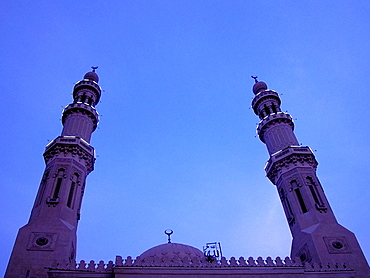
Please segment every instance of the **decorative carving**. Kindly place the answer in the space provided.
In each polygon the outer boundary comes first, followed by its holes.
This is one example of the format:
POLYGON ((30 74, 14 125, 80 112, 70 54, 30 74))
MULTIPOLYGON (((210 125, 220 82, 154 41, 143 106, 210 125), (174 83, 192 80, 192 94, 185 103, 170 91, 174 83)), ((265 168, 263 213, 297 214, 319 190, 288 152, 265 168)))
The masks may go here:
POLYGON ((267 99, 275 99, 280 107, 281 102, 280 98, 277 92, 269 89, 262 92, 261 92, 257 95, 255 97, 252 102, 252 107, 254 110, 255 114, 259 114, 257 110, 261 102, 267 99))
POLYGON ((263 259, 261 258, 263 257, 258 257, 257 260, 257 265, 260 266, 265 266, 266 265, 263 259))
POLYGON ((107 272, 111 272, 113 269, 113 265, 114 267, 113 262, 114 261, 109 261, 107 265, 106 270, 107 272))
POLYGON ((68 116, 72 115, 73 114, 81 114, 85 116, 85 115, 92 120, 93 124, 94 125, 93 130, 95 130, 98 123, 99 119, 98 115, 95 109, 87 104, 83 103, 73 103, 71 104, 70 104, 64 109, 62 117, 62 123, 64 124, 68 116))
POLYGON ((159 260, 155 258, 149 263, 142 262, 138 256, 133 264, 131 256, 127 257, 125 265, 122 262, 122 256, 116 256, 116 261, 115 266, 111 260, 106 265, 103 260, 96 264, 92 259, 88 264, 82 259, 78 264, 73 260, 69 263, 65 261, 60 262, 54 261, 49 270, 70 270, 100 273, 112 273, 114 268, 139 267, 161 267, 165 266, 180 267, 219 268, 220 266, 233 268, 234 267, 274 267, 303 268, 305 272, 325 272, 325 273, 341 271, 354 271, 347 263, 340 263, 336 262, 325 264, 321 264, 313 263, 315 264, 306 263, 303 265, 297 261, 293 261, 287 256, 284 261, 279 257, 276 258, 275 262, 268 256, 265 261, 260 257, 255 261, 251 256, 248 260, 248 266, 246 263, 244 258, 242 256, 238 261, 233 257, 228 261, 224 256, 218 264, 218 262, 210 263, 206 261, 202 261, 197 257, 191 259, 187 257, 181 260, 178 256, 170 259, 171 265, 163 264, 161 259, 159 260))
POLYGON ((101 93, 101 89, 99 85, 95 81, 91 80, 87 80, 85 79, 76 83, 73 90, 73 96, 74 100, 76 98, 78 93, 80 93, 80 91, 86 88, 87 89, 90 91, 94 92, 97 98, 96 103, 98 103, 100 98, 101 93))
POLYGON ((246 261, 244 257, 240 257, 238 261, 240 266, 247 266, 247 265, 246 261))
POLYGON ((105 266, 104 261, 101 260, 101 262, 100 260, 96 269, 96 271, 97 271, 101 272, 105 270, 105 266))
POLYGON ((55 247, 57 237, 57 233, 50 233, 32 232, 30 235, 29 241, 28 243, 27 250, 38 251, 53 251, 55 247))
POLYGON ((88 152, 82 147, 76 144, 55 144, 55 145, 47 150, 44 154, 45 162, 48 163, 52 158, 57 157, 61 155, 67 156, 68 154, 72 156, 73 157, 77 157, 79 160, 84 162, 84 165, 87 169, 87 173, 92 172, 95 160, 95 159, 92 154, 88 152))
POLYGON ((231 257, 229 262, 230 266, 237 266, 238 265, 236 260, 235 257, 231 257))
POLYGON ((266 260, 266 265, 269 266, 275 266, 275 265, 271 257, 267 257, 266 260))
POLYGON ((49 207, 51 206, 55 207, 59 202, 59 197, 55 198, 48 197, 46 201, 46 203, 49 207))
POLYGON ((76 270, 76 265, 77 265, 75 260, 73 260, 75 259, 71 260, 70 265, 70 270, 76 270))
POLYGON ((315 205, 316 209, 320 211, 321 212, 322 212, 326 213, 327 211, 327 207, 323 204, 319 204, 315 203, 315 205))
POLYGON ((252 258, 254 257, 249 257, 248 260, 248 266, 256 266, 256 263, 254 259, 252 258))
POLYGON ((299 163, 301 166, 306 165, 311 167, 315 170, 318 164, 313 154, 311 154, 291 153, 291 154, 281 158, 281 159, 274 161, 269 160, 268 165, 266 168, 267 176, 271 181, 272 183, 276 184, 278 176, 284 168, 288 168, 292 166, 298 166, 299 163))
POLYGON ((293 264, 292 260, 288 257, 285 257, 284 261, 286 266, 292 266, 293 264))
MULTIPOLYGON (((73 180, 74 177, 73 173, 74 174, 75 173, 77 173, 80 178, 83 174, 83 170, 82 172, 81 170, 76 168, 77 167, 72 167, 72 170, 73 174, 72 174, 70 176, 70 180, 73 180)), ((75 182, 79 184, 80 183, 80 179, 79 179, 75 182)))
POLYGON ((80 270, 85 270, 86 268, 86 262, 83 260, 81 260, 77 269, 80 270))
POLYGON ((333 254, 344 253, 351 253, 351 250, 347 242, 345 237, 323 237, 324 240, 329 253, 333 254))
POLYGON ((190 266, 191 264, 191 259, 190 261, 189 257, 185 256, 182 260, 183 266, 190 266))
POLYGON ((87 269, 91 271, 94 271, 95 269, 95 264, 94 260, 91 260, 88 265, 87 269))
POLYGON ((276 261, 276 266, 284 266, 283 262, 280 257, 276 257, 275 263, 276 261))
POLYGON ((298 251, 297 256, 301 262, 305 263, 306 262, 311 262, 312 258, 307 245, 306 243, 302 248, 298 251))
POLYGON ((192 266, 196 266, 194 267, 198 266, 201 266, 201 262, 199 258, 200 257, 193 257, 191 261, 192 262, 192 266))
MULTIPOLYGON (((123 265, 123 261, 122 256, 116 256, 116 258, 115 262, 116 266, 121 266, 123 265)), ((129 257, 127 257, 125 264, 130 265, 132 265, 132 259, 130 255, 129 257)))
POLYGON ((293 131, 294 127, 294 124, 292 118, 289 114, 282 112, 278 112, 274 114, 270 114, 267 118, 266 116, 259 124, 257 128, 257 132, 261 141, 265 143, 264 136, 264 135, 266 131, 267 130, 274 125, 284 123, 290 126, 293 131))

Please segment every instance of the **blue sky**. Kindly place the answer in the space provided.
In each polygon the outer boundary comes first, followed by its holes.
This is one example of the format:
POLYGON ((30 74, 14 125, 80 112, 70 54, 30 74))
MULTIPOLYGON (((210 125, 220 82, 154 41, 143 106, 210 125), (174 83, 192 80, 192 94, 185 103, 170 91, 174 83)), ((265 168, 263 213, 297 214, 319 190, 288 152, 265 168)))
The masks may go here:
POLYGON ((98 109, 102 119, 91 141, 97 152, 95 170, 88 178, 78 235, 77 260, 114 260, 116 255, 136 257, 151 247, 166 242, 165 229, 174 229, 173 241, 201 248, 207 242, 220 241, 225 257, 289 256, 291 237, 275 187, 266 178, 263 168, 268 157, 265 145, 254 135, 258 119, 250 108, 253 81, 249 75, 257 75, 282 96, 282 108, 294 117, 299 142, 312 148, 319 162, 318 175, 339 222, 356 234, 366 256, 370 259, 370 244, 368 228, 370 188, 367 184, 370 152, 368 145, 369 133, 368 85, 370 46, 370 2, 364 1, 152 1, 3 1, 0 8, 0 78, 0 92, 2 100, 0 179, 2 198, 0 205, 0 219, 3 224, 0 233, 0 272, 5 270, 18 228, 27 223, 44 167, 42 155, 46 144, 60 134, 62 126, 60 121, 62 108, 71 102, 72 86, 94 65, 98 65, 99 83, 104 90, 98 109))

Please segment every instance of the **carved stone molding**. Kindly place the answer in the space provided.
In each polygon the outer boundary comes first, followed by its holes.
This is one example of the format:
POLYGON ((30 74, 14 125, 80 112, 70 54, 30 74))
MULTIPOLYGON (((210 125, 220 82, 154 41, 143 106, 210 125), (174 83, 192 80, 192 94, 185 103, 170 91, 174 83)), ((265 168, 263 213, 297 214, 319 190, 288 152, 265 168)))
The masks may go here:
POLYGON ((265 100, 268 99, 272 99, 276 100, 278 105, 282 104, 281 103, 278 93, 272 90, 266 90, 256 95, 252 102, 252 106, 254 110, 255 114, 258 114, 257 109, 260 103, 265 100))
POLYGON ((277 112, 279 113, 272 114, 267 117, 260 122, 257 128, 257 132, 261 141, 265 143, 264 139, 264 135, 267 129, 276 124, 279 124, 283 123, 287 124, 291 127, 292 131, 294 128, 294 124, 292 118, 289 114, 282 112, 277 112))
POLYGON ((277 179, 279 175, 284 169, 288 169, 292 167, 303 166, 309 166, 315 169, 317 169, 316 168, 318 164, 313 154, 312 154, 291 153, 291 154, 273 162, 269 161, 266 170, 267 177, 271 180, 272 183, 276 184, 277 179))
POLYGON ((73 103, 71 104, 70 104, 64 109, 62 117, 63 126, 68 116, 72 115, 73 114, 80 114, 86 116, 92 120, 93 124, 93 130, 95 130, 99 121, 99 117, 97 111, 92 107, 86 104, 82 103, 73 103))
POLYGON ((345 237, 323 237, 325 243, 329 253, 334 254, 347 253, 351 253, 351 250, 347 242, 345 237))
POLYGON ((53 251, 55 248, 55 246, 57 238, 57 233, 50 233, 36 232, 32 232, 30 235, 29 241, 27 246, 27 250, 40 251, 53 251))
POLYGON ((297 256, 302 262, 311 262, 312 258, 311 253, 310 255, 309 249, 306 243, 302 248, 298 251, 297 256))
POLYGON ((88 172, 88 173, 92 171, 94 165, 95 159, 92 154, 88 152, 82 147, 76 144, 55 144, 55 145, 47 150, 44 154, 44 158, 46 163, 49 163, 50 160, 56 157, 62 156, 67 156, 76 157, 81 161, 82 161, 88 172))

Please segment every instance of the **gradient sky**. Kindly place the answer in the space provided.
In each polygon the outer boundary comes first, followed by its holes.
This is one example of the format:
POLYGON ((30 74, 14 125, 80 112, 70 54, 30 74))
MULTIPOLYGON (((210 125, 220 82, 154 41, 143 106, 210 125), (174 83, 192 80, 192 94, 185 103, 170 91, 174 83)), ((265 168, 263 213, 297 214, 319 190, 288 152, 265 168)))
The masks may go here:
POLYGON ((370 67, 370 1, 210 1, 3 1, 0 5, 0 88, 2 112, 0 146, 0 183, 2 194, 0 205, 0 276, 5 270, 18 229, 27 222, 44 168, 42 153, 46 144, 61 133, 61 109, 72 101, 71 94, 74 82, 79 81, 92 65, 98 65, 99 83, 105 91, 97 108, 102 119, 90 142, 97 152, 95 170, 88 177, 78 232, 77 260, 114 260, 116 255, 136 257, 151 247, 166 242, 165 229, 174 229, 173 241, 201 248, 207 242, 220 241, 225 257, 287 256, 290 252, 291 237, 275 187, 266 177, 263 169, 268 157, 265 146, 256 136, 257 117, 250 108, 253 82, 249 75, 257 75, 282 96, 282 109, 294 116, 299 143, 312 147, 319 162, 318 175, 339 222, 356 234, 366 256, 370 260, 369 220, 370 216, 369 157, 369 96, 368 87, 370 67))

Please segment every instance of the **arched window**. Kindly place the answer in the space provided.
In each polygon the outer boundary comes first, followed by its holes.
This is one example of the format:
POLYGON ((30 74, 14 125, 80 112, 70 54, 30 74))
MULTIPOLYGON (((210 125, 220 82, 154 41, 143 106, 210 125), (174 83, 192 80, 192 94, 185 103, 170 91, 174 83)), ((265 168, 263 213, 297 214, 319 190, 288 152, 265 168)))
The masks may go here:
POLYGON ((301 192, 296 180, 292 180, 294 181, 291 181, 291 185, 294 189, 294 191, 298 200, 302 213, 304 213, 308 212, 307 208, 305 203, 301 192))
POLYGON ((266 106, 268 105, 264 104, 264 108, 266 115, 269 115, 270 113, 270 109, 266 106))
POLYGON ((55 200, 58 199, 61 186, 64 177, 65 169, 61 168, 60 168, 58 171, 56 182, 54 189, 52 200, 53 199, 55 200))
POLYGON ((271 104, 271 108, 273 112, 273 113, 277 113, 276 105, 272 102, 271 104))
POLYGON ((51 197, 48 197, 47 202, 48 206, 52 205, 55 206, 59 203, 59 195, 61 188, 64 176, 65 176, 65 170, 64 168, 60 168, 55 176, 56 178, 53 190, 51 197))
POLYGON ((49 177, 50 172, 46 170, 42 178, 40 185, 39 193, 37 199, 35 203, 35 207, 36 207, 41 204, 46 188, 47 180, 49 177))
POLYGON ((306 178, 306 182, 310 190, 310 191, 315 203, 315 206, 318 210, 327 212, 326 211, 326 208, 319 192, 317 188, 317 186, 312 177, 308 176, 306 178))
POLYGON ((85 103, 87 97, 85 93, 83 93, 83 95, 81 97, 81 102, 84 103, 85 103))
POLYGON ((283 207, 286 213, 287 217, 287 218, 289 225, 293 225, 294 223, 294 215, 289 201, 284 189, 282 187, 279 192, 283 207))
POLYGON ((71 182, 70 189, 67 202, 67 206, 70 208, 73 208, 74 206, 74 200, 76 184, 78 183, 79 175, 78 173, 74 173, 71 178, 71 182))

